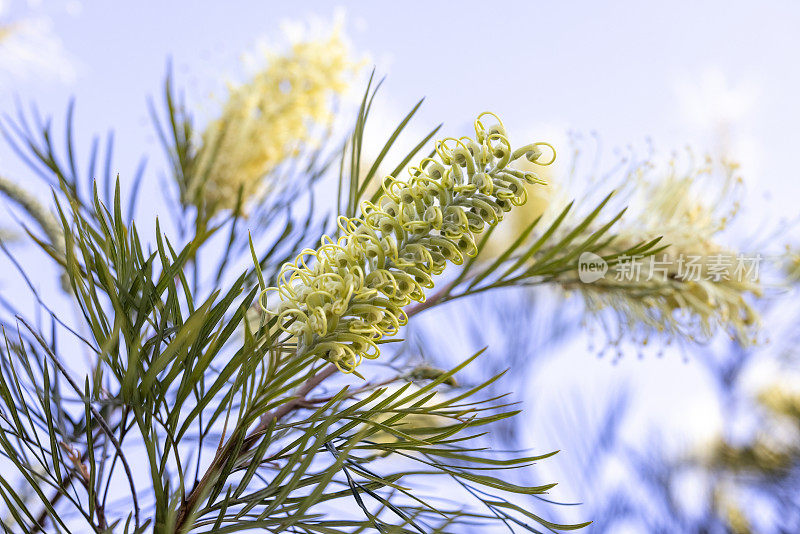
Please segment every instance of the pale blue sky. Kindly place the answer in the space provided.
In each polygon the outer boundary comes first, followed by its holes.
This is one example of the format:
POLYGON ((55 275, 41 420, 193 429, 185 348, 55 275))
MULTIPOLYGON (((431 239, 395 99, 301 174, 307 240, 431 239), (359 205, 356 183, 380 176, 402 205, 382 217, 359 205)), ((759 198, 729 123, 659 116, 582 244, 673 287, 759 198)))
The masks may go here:
MULTIPOLYGON (((678 148, 690 142, 701 150, 712 144, 710 134, 720 120, 730 120, 749 179, 760 188, 767 184, 777 192, 777 209, 789 215, 794 207, 785 200, 800 195, 794 156, 799 141, 800 107, 794 102, 800 91, 800 5, 794 2, 695 2, 657 3, 629 2, 592 2, 352 2, 345 5, 349 32, 357 51, 369 53, 387 79, 385 96, 399 113, 421 96, 429 98, 421 114, 420 127, 442 122, 460 129, 482 110, 491 109, 504 117, 514 132, 558 129, 597 130, 608 145, 636 144, 650 135, 660 149, 678 148)), ((216 87, 220 76, 234 77, 241 72, 236 59, 264 35, 276 36, 280 20, 332 15, 329 2, 143 2, 126 4, 94 1, 27 3, 17 0, 8 5, 9 14, 50 18, 52 31, 64 50, 54 69, 72 71, 68 84, 34 71, 21 83, 0 77, 0 104, 8 111, 13 93, 36 103, 48 113, 61 113, 70 94, 77 96, 80 125, 86 132, 116 128, 122 173, 141 152, 154 149, 143 98, 159 90, 167 56, 173 58, 179 78, 194 96, 204 96, 203 89, 216 87)))
MULTIPOLYGON (((463 132, 476 114, 488 108, 502 116, 513 135, 557 136, 568 130, 597 131, 606 146, 642 145, 648 136, 660 150, 670 151, 691 144, 697 151, 718 150, 720 133, 725 135, 725 149, 741 160, 755 222, 761 215, 773 219, 798 217, 800 124, 800 3, 788 1, 760 2, 698 1, 659 3, 636 1, 594 2, 351 2, 345 5, 348 32, 357 53, 367 53, 387 77, 381 103, 391 116, 406 110, 421 96, 428 97, 417 124, 421 131, 441 122, 463 132)), ((15 97, 37 104, 44 113, 62 117, 71 94, 76 97, 79 140, 86 152, 90 134, 115 129, 117 169, 123 180, 132 173, 142 152, 150 154, 151 186, 163 164, 147 115, 146 96, 160 93, 167 58, 172 56, 177 77, 202 113, 213 113, 213 105, 202 100, 225 79, 242 73, 237 59, 265 35, 278 39, 278 24, 285 19, 302 20, 312 14, 330 18, 335 10, 329 2, 61 2, 0 2, 0 16, 26 23, 27 45, 37 59, 26 67, 0 51, 0 110, 13 113, 15 97)), ((701 366, 676 360, 641 363, 629 360, 616 367, 595 359, 578 361, 583 373, 575 373, 575 358, 550 363, 553 372, 572 377, 564 390, 602 391, 634 376, 658 403, 647 405, 650 420, 666 422, 672 416, 685 432, 699 432, 714 412, 701 366)), ((23 181, 28 176, 6 147, 0 145, 0 172, 23 181)), ((543 448, 562 448, 555 435, 536 443, 543 448)), ((552 405, 538 404, 533 413, 552 412, 552 405)))

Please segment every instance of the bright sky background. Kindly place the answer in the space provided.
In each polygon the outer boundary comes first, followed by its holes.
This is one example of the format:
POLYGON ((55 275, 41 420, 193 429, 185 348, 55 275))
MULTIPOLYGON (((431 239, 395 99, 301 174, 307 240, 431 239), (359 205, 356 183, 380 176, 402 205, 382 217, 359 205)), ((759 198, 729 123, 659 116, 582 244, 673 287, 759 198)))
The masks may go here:
MULTIPOLYGON (((358 53, 368 54, 386 80, 380 104, 387 116, 396 116, 410 108, 420 96, 428 97, 416 124, 421 132, 440 122, 462 133, 476 114, 488 108, 503 117, 512 137, 562 135, 566 130, 597 131, 606 147, 642 146, 649 137, 659 150, 670 151, 689 144, 699 151, 718 149, 722 137, 727 150, 741 161, 754 213, 775 220, 798 217, 800 124, 800 3, 788 1, 759 2, 697 1, 658 3, 636 1, 586 2, 351 2, 345 6, 347 31, 358 53)), ((60 119, 71 96, 76 97, 78 142, 86 154, 91 134, 115 129, 117 169, 124 178, 132 173, 141 154, 150 154, 151 187, 163 162, 147 115, 146 96, 159 94, 169 56, 178 78, 202 116, 211 116, 222 79, 240 77, 242 70, 238 61, 260 41, 280 42, 279 23, 284 20, 332 19, 334 11, 328 2, 190 2, 0 1, 0 23, 14 20, 20 30, 12 45, 0 50, 0 111, 13 114, 16 98, 60 119)), ((583 353, 551 365, 579 366, 565 390, 604 391, 633 376, 660 406, 648 408, 650 421, 702 432, 715 412, 703 390, 704 379, 699 365, 675 359, 644 364, 634 360, 615 366, 587 355, 582 345, 570 353, 583 353)), ((5 146, 0 146, 0 172, 22 181, 29 177, 5 146)), ((553 405, 537 403, 532 414, 553 413, 553 405)), ((541 447, 558 447, 551 435, 541 447)))
MULTIPOLYGON (((800 106, 794 105, 800 87, 799 4, 790 1, 761 3, 757 8, 746 2, 692 2, 661 4, 638 2, 412 2, 354 2, 346 5, 349 33, 358 52, 367 52, 388 77, 383 94, 400 113, 421 96, 428 97, 419 122, 425 126, 442 122, 460 128, 478 112, 489 108, 504 117, 514 133, 550 128, 598 131, 609 146, 637 143, 650 135, 658 148, 673 149, 689 142, 702 148, 723 122, 735 131, 734 142, 753 184, 772 188, 782 213, 793 215, 791 201, 800 192, 794 157, 799 140, 800 106)), ((144 98, 159 90, 168 56, 173 58, 179 78, 196 97, 218 86, 220 76, 235 77, 241 72, 237 59, 263 37, 279 41, 278 24, 285 19, 301 20, 313 14, 327 19, 334 13, 328 2, 152 2, 126 3, 2 0, 8 19, 22 19, 36 58, 21 84, 18 76, 8 77, 9 59, 0 55, 0 105, 13 110, 13 95, 36 103, 48 113, 62 112, 70 95, 76 96, 81 126, 88 132, 116 128, 122 155, 133 159, 152 146, 144 98)))

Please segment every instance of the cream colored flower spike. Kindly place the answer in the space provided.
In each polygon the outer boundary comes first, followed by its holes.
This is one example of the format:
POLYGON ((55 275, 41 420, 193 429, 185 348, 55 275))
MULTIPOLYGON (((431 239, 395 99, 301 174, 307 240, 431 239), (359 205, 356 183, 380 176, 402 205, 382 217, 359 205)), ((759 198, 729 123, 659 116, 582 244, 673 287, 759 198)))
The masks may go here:
POLYGON ((343 94, 359 66, 350 58, 346 45, 337 28, 328 38, 296 43, 288 54, 271 57, 268 67, 245 84, 231 88, 220 117, 208 125, 202 136, 202 144, 189 194, 193 202, 201 202, 212 212, 235 208, 241 191, 243 205, 261 196, 275 186, 265 179, 279 164, 296 155, 297 148, 314 143, 311 134, 313 125, 328 126, 332 119, 332 96, 343 94))
POLYGON ((394 335, 408 319, 402 308, 412 301, 422 302, 425 298, 424 290, 433 286, 433 276, 441 273, 448 261, 457 264, 476 253, 475 235, 498 223, 511 208, 525 203, 527 198, 525 184, 542 183, 535 174, 514 169, 509 164, 523 157, 540 165, 549 165, 556 159, 553 147, 546 143, 534 143, 512 150, 502 123, 494 114, 484 113, 475 120, 475 138, 447 138, 436 143, 436 157, 424 159, 417 167, 411 167, 407 181, 387 176, 383 194, 376 203, 362 202, 360 218, 339 218, 341 237, 336 241, 324 235, 319 249, 305 249, 294 262, 283 265, 278 287, 265 290, 277 292, 281 301, 276 311, 282 329, 298 339, 299 353, 317 355, 333 363, 343 372, 353 372, 364 358, 377 358, 380 352, 376 342, 388 335, 394 335), (552 150, 552 157, 542 162, 542 146, 552 150), (489 115, 498 122, 488 128, 481 120, 489 115))

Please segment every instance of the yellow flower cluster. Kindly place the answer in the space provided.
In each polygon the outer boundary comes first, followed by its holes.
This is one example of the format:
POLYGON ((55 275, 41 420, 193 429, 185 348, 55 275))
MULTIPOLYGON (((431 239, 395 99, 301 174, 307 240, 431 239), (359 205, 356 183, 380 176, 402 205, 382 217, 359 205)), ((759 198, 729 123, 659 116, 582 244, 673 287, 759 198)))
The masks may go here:
MULTIPOLYGON (((743 345, 752 344, 760 318, 747 299, 762 294, 756 268, 749 258, 719 243, 719 235, 736 215, 739 206, 734 195, 739 182, 736 165, 706 158, 696 163, 692 157, 684 168, 674 159, 665 168, 648 161, 632 165, 624 175, 618 189, 617 200, 625 203, 629 210, 616 228, 617 237, 597 253, 602 256, 614 255, 661 236, 659 245, 668 247, 653 257, 628 259, 639 263, 637 272, 621 263, 612 266, 602 279, 589 283, 577 281, 574 272, 568 272, 556 280, 565 289, 578 291, 585 299, 589 313, 596 314, 611 309, 618 317, 618 333, 610 333, 612 339, 632 336, 645 343, 650 333, 657 332, 698 340, 710 338, 718 329, 726 330, 743 345), (686 266, 689 260, 695 262, 692 271, 702 276, 692 276, 686 266), (714 276, 708 277, 713 264, 714 276)), ((564 208, 568 196, 557 188, 552 193, 556 200, 544 211, 542 229, 564 208)), ((574 229, 581 219, 573 214, 560 227, 555 237, 562 236, 574 229)), ((587 187, 584 182, 575 194, 579 197, 587 187)), ((591 227, 584 233, 586 237, 597 228, 591 227)), ((564 179, 576 181, 577 176, 569 176, 564 179)))
POLYGON ((264 180, 278 165, 295 155, 301 146, 311 144, 312 127, 329 125, 332 119, 331 105, 333 97, 344 92, 358 67, 351 59, 339 30, 335 29, 328 38, 295 43, 288 54, 270 56, 267 68, 257 74, 247 83, 231 88, 220 117, 209 124, 203 134, 188 193, 192 202, 204 205, 209 212, 235 208, 241 193, 243 204, 267 193, 274 185, 264 180))
POLYGON ((0 42, 1 42, 7 38, 7 37, 13 33, 13 26, 9 25, 0 25, 0 42))
POLYGON ((339 218, 340 238, 336 240, 324 235, 320 248, 304 250, 295 262, 283 265, 277 290, 281 301, 276 310, 281 328, 298 339, 298 353, 313 354, 326 359, 345 372, 352 372, 364 358, 376 358, 380 353, 377 343, 385 336, 393 335, 408 320, 403 308, 412 301, 425 301, 425 288, 433 287, 433 276, 441 273, 448 261, 460 265, 466 257, 476 254, 475 234, 482 232, 487 225, 496 225, 513 206, 523 204, 527 198, 525 184, 540 181, 535 174, 514 169, 508 164, 522 157, 542 165, 551 164, 555 157, 540 163, 542 145, 553 149, 547 143, 535 143, 512 150, 501 121, 487 128, 480 119, 490 114, 484 113, 475 120, 476 137, 448 138, 436 143, 436 157, 424 159, 419 166, 410 168, 407 181, 389 176, 384 183, 384 194, 374 203, 363 201, 359 218, 339 218))
MULTIPOLYGON (((738 203, 731 198, 732 188, 739 181, 735 177, 737 165, 723 162, 715 164, 710 158, 704 164, 679 173, 673 164, 665 178, 655 181, 642 183, 638 191, 642 196, 638 216, 621 231, 614 246, 626 249, 659 236, 667 249, 648 260, 664 267, 665 273, 639 284, 614 307, 618 310, 622 309, 630 327, 635 323, 696 339, 708 339, 719 328, 725 329, 744 346, 753 343, 759 320, 758 312, 748 303, 747 296, 758 296, 762 292, 756 271, 744 272, 755 268, 741 253, 721 245, 716 239, 738 210, 738 203), (716 198, 702 198, 698 189, 704 179, 722 179, 716 198), (684 266, 693 258, 699 259, 695 263, 699 276, 693 276, 684 266)), ((591 284, 586 284, 585 291, 592 291, 591 284)))

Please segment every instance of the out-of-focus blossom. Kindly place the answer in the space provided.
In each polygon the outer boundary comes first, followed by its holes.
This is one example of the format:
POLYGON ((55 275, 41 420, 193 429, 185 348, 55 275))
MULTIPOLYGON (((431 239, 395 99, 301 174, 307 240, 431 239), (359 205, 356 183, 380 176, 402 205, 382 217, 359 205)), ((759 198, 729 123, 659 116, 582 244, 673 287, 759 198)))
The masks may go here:
POLYGON ((707 159, 701 164, 680 172, 673 163, 663 177, 642 176, 631 205, 635 217, 624 223, 610 251, 624 250, 659 236, 668 248, 643 262, 630 287, 626 288, 627 278, 619 276, 626 267, 624 262, 612 267, 609 275, 617 284, 582 284, 581 288, 592 309, 611 306, 632 331, 643 325, 646 330, 664 331, 669 335, 678 335, 701 341, 714 335, 717 330, 725 329, 743 345, 752 344, 759 320, 758 314, 748 301, 748 297, 762 294, 755 260, 720 244, 718 237, 738 210, 738 203, 732 194, 737 181, 735 164, 707 159))
POLYGON ((712 496, 712 504, 717 516, 726 523, 731 532, 749 533, 753 531, 752 516, 748 517, 750 511, 743 500, 735 497, 754 486, 791 484, 791 473, 795 471, 800 460, 800 447, 797 442, 800 435, 800 390, 789 386, 788 380, 771 384, 761 390, 756 397, 757 404, 762 410, 763 417, 751 436, 743 440, 732 441, 722 437, 715 438, 690 457, 691 461, 711 474, 714 485, 712 496))
MULTIPOLYGON (((539 195, 551 195, 535 202, 526 222, 542 217, 533 237, 545 231, 571 200, 575 198, 575 206, 550 240, 555 243, 578 226, 588 210, 597 205, 597 191, 608 191, 616 185, 616 206, 629 209, 611 231, 616 237, 597 253, 602 256, 618 254, 661 236, 659 246, 668 245, 654 256, 621 258, 619 263, 612 263, 603 277, 590 283, 581 282, 573 270, 554 280, 564 289, 579 292, 584 298, 590 315, 604 322, 605 311, 612 311, 618 319, 608 334, 613 342, 628 336, 645 343, 651 334, 662 333, 669 337, 703 341, 723 329, 744 345, 754 342, 759 322, 758 314, 748 300, 761 295, 757 259, 721 244, 720 236, 737 213, 740 182, 736 164, 707 157, 697 162, 690 153, 686 161, 676 157, 661 166, 650 160, 632 163, 607 175, 594 177, 581 176, 581 165, 567 165, 568 172, 552 175, 547 188, 541 188, 539 195)), ((607 207, 606 218, 600 217, 573 242, 581 243, 611 216, 607 207)))
POLYGON ((781 385, 775 385, 761 391, 758 396, 758 400, 761 405, 774 415, 788 418, 792 421, 800 428, 800 390, 795 389, 793 390, 781 385))
POLYGON ((680 120, 682 130, 693 139, 710 148, 716 154, 735 158, 747 171, 748 176, 755 176, 761 169, 760 163, 763 157, 764 149, 761 138, 753 133, 757 130, 755 121, 764 102, 761 88, 756 80, 735 76, 717 68, 711 68, 694 76, 678 80, 674 88, 678 104, 676 119, 680 120))
POLYGON ((711 467, 718 469, 723 469, 733 472, 758 472, 764 474, 777 474, 786 470, 792 463, 792 453, 773 443, 769 443, 764 437, 758 437, 751 443, 743 445, 735 445, 720 439, 709 449, 707 464, 711 467))
POLYGON ((4 19, 7 19, 6 13, 8 9, 6 0, 0 0, 0 43, 13 33, 15 24, 4 19))
POLYGON ((53 80, 64 83, 71 83, 76 77, 74 61, 65 50, 50 18, 31 9, 25 10, 22 14, 8 15, 8 3, 0 0, 0 92, 6 84, 8 87, 27 79, 38 79, 53 80))
POLYGON ((722 488, 720 487, 715 489, 713 497, 713 505, 719 516, 725 523, 731 533, 736 534, 748 534, 752 532, 751 524, 740 504, 732 497, 730 488, 722 488))
POLYGON ((785 258, 784 269, 788 283, 795 283, 800 282, 800 251, 796 250, 788 250, 785 258))
POLYGON ((236 207, 240 193, 244 204, 260 198, 277 185, 269 180, 270 174, 282 163, 295 156, 300 148, 315 143, 314 130, 331 124, 333 99, 344 92, 359 66, 352 59, 340 29, 336 27, 327 37, 295 43, 287 54, 270 53, 267 58, 267 66, 242 85, 231 85, 221 115, 204 130, 189 192, 192 201, 202 203, 212 212, 236 207))
POLYGON ((14 30, 12 25, 0 25, 0 42, 1 42, 10 36, 14 30))

